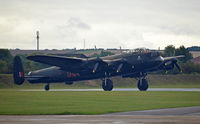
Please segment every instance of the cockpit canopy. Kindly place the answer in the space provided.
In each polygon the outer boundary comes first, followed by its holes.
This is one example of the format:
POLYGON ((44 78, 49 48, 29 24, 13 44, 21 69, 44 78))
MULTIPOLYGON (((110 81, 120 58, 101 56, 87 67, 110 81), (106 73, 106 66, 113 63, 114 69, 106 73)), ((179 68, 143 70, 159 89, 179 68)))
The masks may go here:
POLYGON ((160 56, 160 53, 157 51, 153 51, 149 49, 145 48, 136 48, 138 49, 127 50, 129 51, 124 51, 124 53, 128 53, 137 54, 145 54, 150 57, 155 57, 160 56))
POLYGON ((149 58, 149 59, 152 58, 160 56, 160 52, 153 50, 155 51, 144 48, 137 48, 137 49, 125 51, 122 53, 125 55, 138 55, 149 58))
POLYGON ((145 48, 137 48, 135 49, 130 49, 126 51, 123 51, 123 53, 147 53, 151 52, 149 49, 145 48))

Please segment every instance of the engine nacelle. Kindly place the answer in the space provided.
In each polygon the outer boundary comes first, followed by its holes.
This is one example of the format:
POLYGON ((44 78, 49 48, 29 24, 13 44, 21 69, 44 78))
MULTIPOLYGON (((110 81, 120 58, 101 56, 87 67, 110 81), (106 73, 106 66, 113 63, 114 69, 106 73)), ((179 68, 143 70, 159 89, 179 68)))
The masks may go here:
POLYGON ((164 71, 165 70, 169 70, 174 69, 174 63, 171 61, 166 62, 163 66, 164 71))
POLYGON ((172 64, 164 66, 165 71, 166 70, 170 70, 174 68, 174 64, 172 64))

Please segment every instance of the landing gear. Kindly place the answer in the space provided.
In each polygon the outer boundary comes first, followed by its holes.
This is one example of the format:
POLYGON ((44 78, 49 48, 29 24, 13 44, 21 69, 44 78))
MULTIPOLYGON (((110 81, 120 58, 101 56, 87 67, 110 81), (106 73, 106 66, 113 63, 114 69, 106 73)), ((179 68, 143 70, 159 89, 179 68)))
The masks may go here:
POLYGON ((45 85, 45 90, 48 91, 49 91, 49 84, 45 85))
POLYGON ((111 91, 113 88, 113 84, 112 80, 111 80, 107 78, 107 79, 102 80, 102 87, 104 90, 105 91, 111 91))
POLYGON ((146 91, 148 88, 148 81, 144 78, 140 79, 138 81, 138 89, 141 91, 146 91))
POLYGON ((109 79, 110 75, 108 72, 105 72, 105 77, 102 81, 102 87, 104 90, 105 91, 111 91, 113 88, 113 83, 111 79, 109 79))

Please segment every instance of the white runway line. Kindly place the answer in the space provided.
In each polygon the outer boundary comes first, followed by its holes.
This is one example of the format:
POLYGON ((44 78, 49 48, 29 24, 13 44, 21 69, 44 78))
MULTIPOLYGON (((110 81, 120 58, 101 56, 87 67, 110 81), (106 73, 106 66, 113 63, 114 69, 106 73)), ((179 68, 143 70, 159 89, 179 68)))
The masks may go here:
MULTIPOLYGON (((200 88, 149 88, 148 91, 198 91, 199 93, 200 89, 200 88)), ((48 91, 103 91, 103 89, 51 89, 48 91)), ((116 88, 114 89, 112 90, 114 91, 140 91, 136 88, 116 88)), ((19 89, 21 90, 17 90, 20 91, 46 91, 43 89, 19 89)))

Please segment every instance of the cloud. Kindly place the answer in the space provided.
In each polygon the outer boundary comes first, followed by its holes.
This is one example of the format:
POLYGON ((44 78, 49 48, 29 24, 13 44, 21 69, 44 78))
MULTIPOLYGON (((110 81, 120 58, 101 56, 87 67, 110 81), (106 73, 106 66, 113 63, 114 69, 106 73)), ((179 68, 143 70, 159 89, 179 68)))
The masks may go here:
POLYGON ((66 27, 69 28, 74 28, 86 30, 90 30, 92 28, 90 26, 81 20, 79 19, 81 18, 70 18, 67 23, 66 27))
POLYGON ((176 25, 167 25, 169 26, 165 25, 167 26, 164 25, 160 27, 160 29, 166 31, 166 32, 174 34, 179 36, 182 35, 199 35, 200 31, 200 29, 194 25, 190 24, 184 24, 186 25, 182 24, 183 25, 178 24, 176 25))
POLYGON ((80 19, 80 18, 73 17, 71 18, 70 18, 65 22, 63 24, 59 24, 54 27, 55 31, 54 29, 54 34, 56 35, 56 39, 54 40, 59 40, 63 46, 69 47, 69 48, 73 47, 77 47, 82 48, 82 44, 81 42, 88 36, 86 36, 91 30, 91 26, 80 19))
POLYGON ((98 47, 110 48, 122 46, 129 48, 145 47, 154 48, 158 48, 158 46, 164 47, 164 45, 173 44, 178 46, 182 44, 188 46, 195 45, 199 45, 200 33, 200 6, 200 0, 168 0, 164 1, 160 0, 95 0, 83 0, 85 1, 77 0, 31 0, 16 1, 10 0, 1 0, 0 9, 0 47, 13 48, 17 47, 23 49, 31 49, 35 48, 35 34, 36 30, 39 30, 41 35, 41 48, 43 49, 47 48, 50 49, 54 48, 58 49, 78 47, 79 48, 83 48, 83 39, 86 39, 86 47, 93 47, 95 44, 98 47), (185 41, 190 41, 189 43, 185 41))

